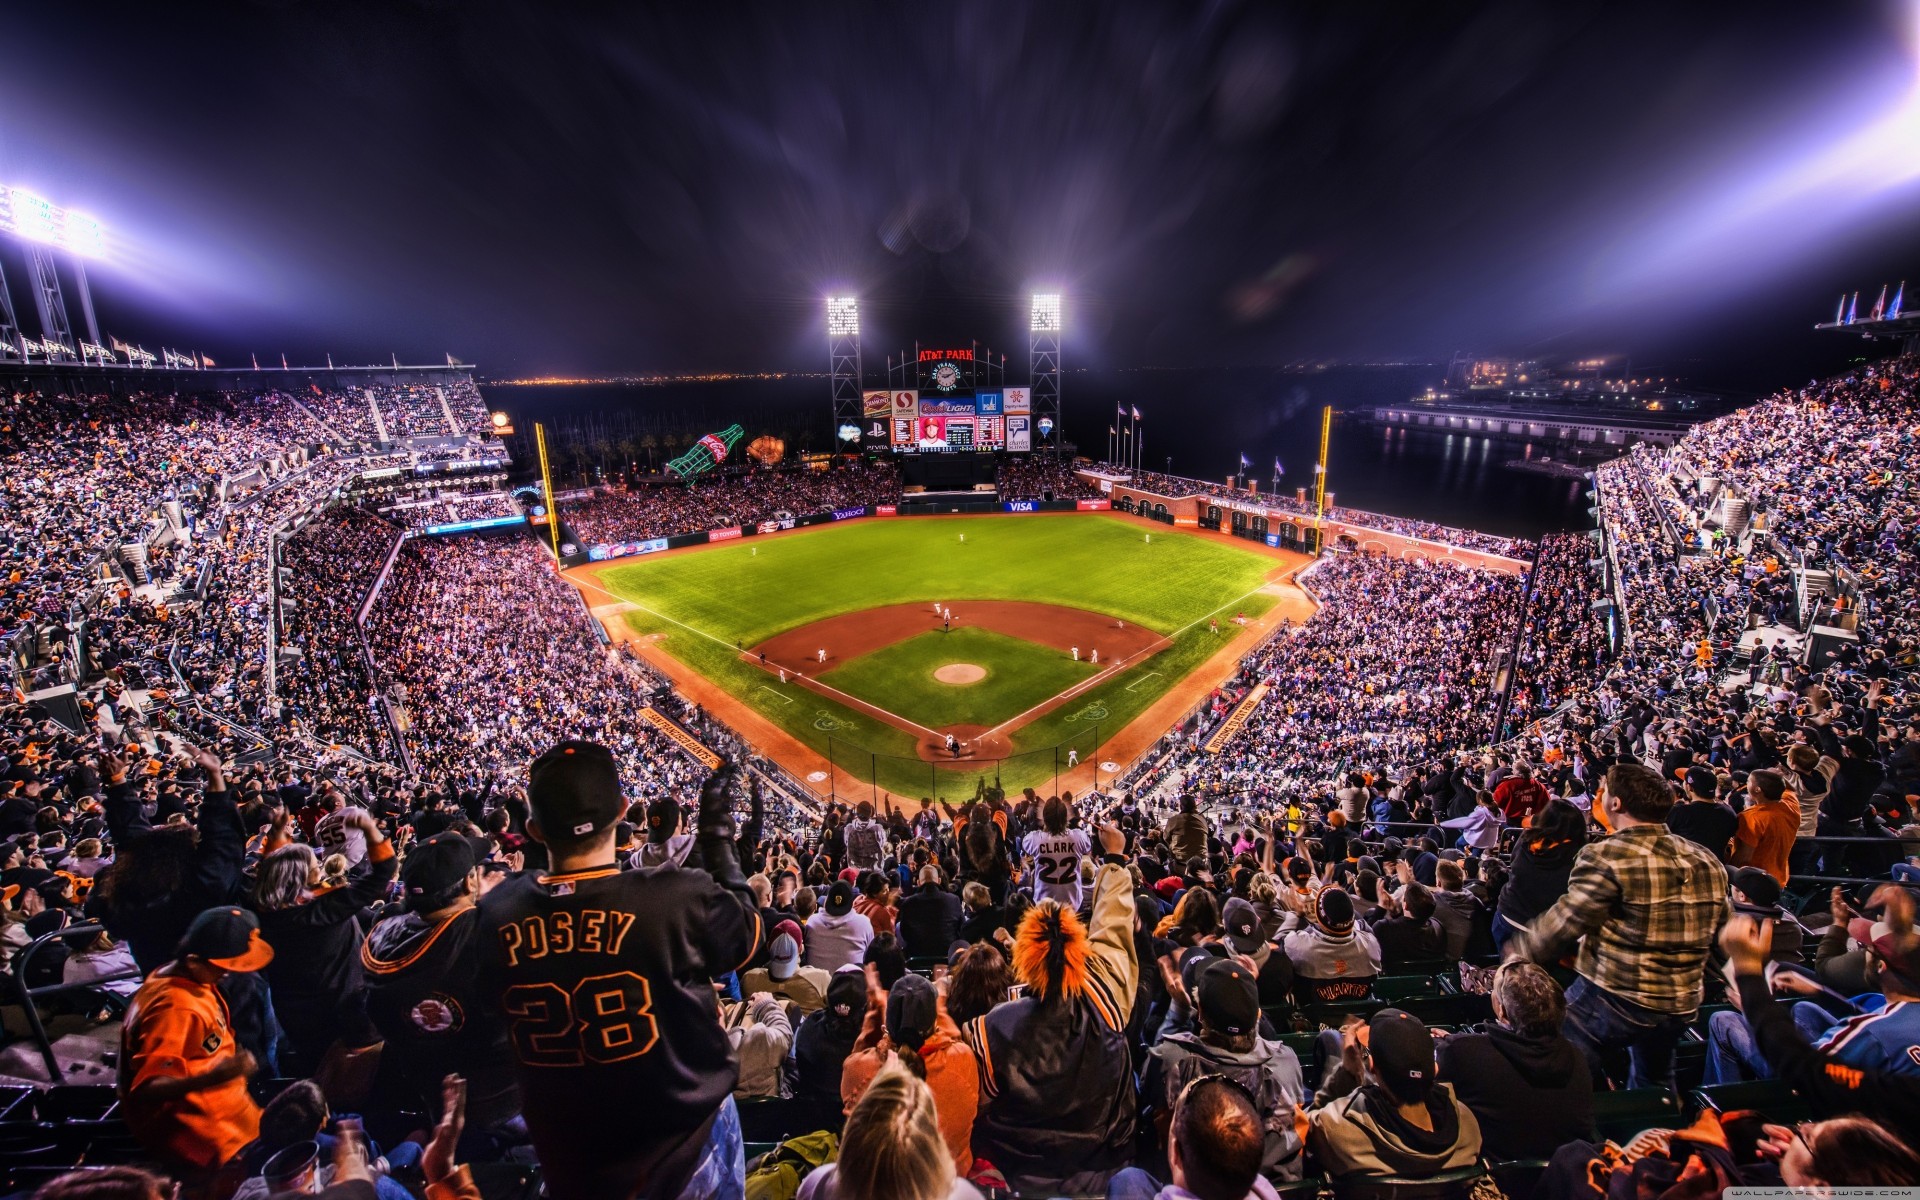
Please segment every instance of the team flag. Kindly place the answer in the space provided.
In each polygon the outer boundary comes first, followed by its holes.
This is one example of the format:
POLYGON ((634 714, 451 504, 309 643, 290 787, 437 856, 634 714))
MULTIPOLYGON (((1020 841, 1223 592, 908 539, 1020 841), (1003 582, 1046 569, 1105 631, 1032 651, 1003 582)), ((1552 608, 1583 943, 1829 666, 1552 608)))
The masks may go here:
POLYGON ((1132 419, 1136 421, 1143 419, 1141 414, 1136 405, 1132 409, 1132 419))
POLYGON ((1274 461, 1274 475, 1277 477, 1284 474, 1282 463, 1277 456, 1274 461))

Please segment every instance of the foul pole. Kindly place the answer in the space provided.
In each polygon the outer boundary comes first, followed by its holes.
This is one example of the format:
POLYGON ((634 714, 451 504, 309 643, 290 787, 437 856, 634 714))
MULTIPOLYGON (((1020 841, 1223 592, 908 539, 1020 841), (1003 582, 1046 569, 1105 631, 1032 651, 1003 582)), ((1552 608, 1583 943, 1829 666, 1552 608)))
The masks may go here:
POLYGON ((1325 511, 1326 481, 1332 409, 1330 405, 1323 408, 1319 458, 1316 470, 1315 493, 1315 531, 1320 532, 1325 511))
POLYGON ((545 495, 546 509, 546 519, 551 538, 551 544, 557 571, 561 559, 558 540, 558 515, 551 480, 547 444, 543 423, 536 422, 534 426, 545 495))

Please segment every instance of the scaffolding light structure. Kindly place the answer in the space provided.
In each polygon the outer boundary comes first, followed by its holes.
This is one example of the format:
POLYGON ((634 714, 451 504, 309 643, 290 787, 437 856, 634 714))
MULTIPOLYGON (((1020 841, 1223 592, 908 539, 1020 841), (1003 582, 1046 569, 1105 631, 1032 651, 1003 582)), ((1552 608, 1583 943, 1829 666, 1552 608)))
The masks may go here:
POLYGON ((860 427, 863 415, 862 402, 862 365, 858 298, 850 296, 836 296, 827 298, 827 325, 833 425, 830 443, 836 450, 858 449, 860 441, 860 427))
MULTIPOLYGON (((51 361, 79 359, 56 252, 69 256, 69 273, 87 334, 85 343, 97 348, 102 342, 84 266, 86 258, 105 258, 108 244, 101 222, 83 213, 58 206, 28 189, 0 185, 0 234, 13 236, 23 242, 30 287, 40 324, 41 338, 31 345, 51 361)), ((26 359, 30 344, 18 326, 3 268, 0 273, 0 351, 26 359)))
POLYGON ((1056 293, 1036 293, 1032 295, 1030 330, 1030 387, 1034 429, 1037 435, 1036 448, 1043 444, 1049 449, 1058 448, 1063 438, 1061 411, 1061 337, 1063 326, 1062 297, 1056 293))

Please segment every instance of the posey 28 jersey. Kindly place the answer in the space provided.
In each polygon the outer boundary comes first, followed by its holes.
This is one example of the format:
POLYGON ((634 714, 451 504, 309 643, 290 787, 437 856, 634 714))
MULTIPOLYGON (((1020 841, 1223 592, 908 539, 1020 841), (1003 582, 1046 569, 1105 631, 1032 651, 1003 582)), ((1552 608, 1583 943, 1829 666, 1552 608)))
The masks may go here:
POLYGON ((609 867, 566 874, 523 873, 486 895, 480 904, 487 985, 506 1023, 525 1117, 554 1200, 618 1200, 675 1187, 697 1163, 707 1122, 737 1083, 738 1065, 720 1021, 711 979, 743 967, 760 945, 760 919, 750 899, 728 891, 703 871, 669 866, 640 873, 609 867))
POLYGON ((1059 835, 1039 830, 1027 833, 1022 842, 1023 855, 1034 864, 1032 894, 1036 902, 1051 899, 1071 910, 1079 910, 1083 895, 1080 867, 1081 859, 1090 853, 1091 843, 1088 833, 1079 829, 1070 829, 1059 835))

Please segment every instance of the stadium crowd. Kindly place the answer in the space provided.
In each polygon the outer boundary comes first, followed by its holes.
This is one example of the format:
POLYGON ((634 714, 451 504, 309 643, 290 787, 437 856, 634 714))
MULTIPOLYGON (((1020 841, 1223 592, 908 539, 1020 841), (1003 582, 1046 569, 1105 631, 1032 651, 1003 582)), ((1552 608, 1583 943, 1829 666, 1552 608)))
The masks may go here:
POLYGON ((1039 500, 1094 499, 1104 495, 1098 485, 1081 479, 1071 459, 1049 456, 1031 455, 1024 458, 1004 457, 996 467, 996 490, 1002 500, 1024 499, 1039 500))
MULTIPOLYGON (((1422 1181, 1432 1197, 1464 1200, 1490 1181, 1542 1197, 1713 1197, 1731 1186, 1919 1185, 1920 942, 1908 880, 1920 770, 1920 701, 1900 673, 1910 656, 1912 361, 1902 360, 1765 402, 1775 419, 1705 424, 1663 459, 1643 452, 1601 473, 1602 521, 1632 637, 1603 662, 1582 538, 1547 539, 1533 579, 1359 552, 1329 555, 1306 581, 1326 606, 1246 664, 1266 699, 1217 756, 1183 747, 1169 786, 1151 795, 1000 795, 817 808, 770 795, 771 777, 727 767, 707 777, 680 748, 609 719, 649 699, 736 762, 748 751, 591 634, 577 603, 524 541, 406 541, 366 628, 372 673, 337 693, 359 705, 398 683, 412 771, 349 757, 236 755, 169 711, 71 733, 24 701, 0 708, 0 965, 50 934, 30 980, 76 984, 63 1002, 124 1021, 117 1110, 67 1143, 34 1144, 47 1198, 266 1195, 480 1197, 495 1164, 535 1163, 548 1196, 967 1197, 1002 1189, 1024 1196, 1266 1198, 1302 1182, 1422 1181), (1796 549, 1858 578, 1860 645, 1820 668, 1783 661, 1760 688, 1723 684, 1734 630, 1782 616, 1781 555, 1796 549), (1766 508, 1759 532, 1677 546, 1669 525, 1695 531, 1674 464, 1711 464, 1766 508), (1521 734, 1490 746, 1493 663, 1515 644, 1521 734)), ((281 546, 300 672, 352 679, 355 612, 397 531, 376 516, 345 508, 306 525, 281 546)), ((272 491, 255 516, 224 512, 218 551, 274 571, 272 491)), ((330 735, 349 721, 329 683, 290 683, 288 715, 330 735)), ((133 631, 174 619, 122 595, 111 612, 130 661, 173 643, 133 631)), ((194 649, 190 674, 241 698, 262 671, 194 649)), ((223 608, 260 616, 269 588, 235 590, 223 608)))
POLYGON ((675 481, 596 491, 589 499, 564 505, 563 517, 578 539, 587 545, 637 541, 855 507, 898 502, 900 494, 899 471, 889 462, 852 466, 842 465, 828 471, 794 470, 752 470, 683 482, 675 481))

